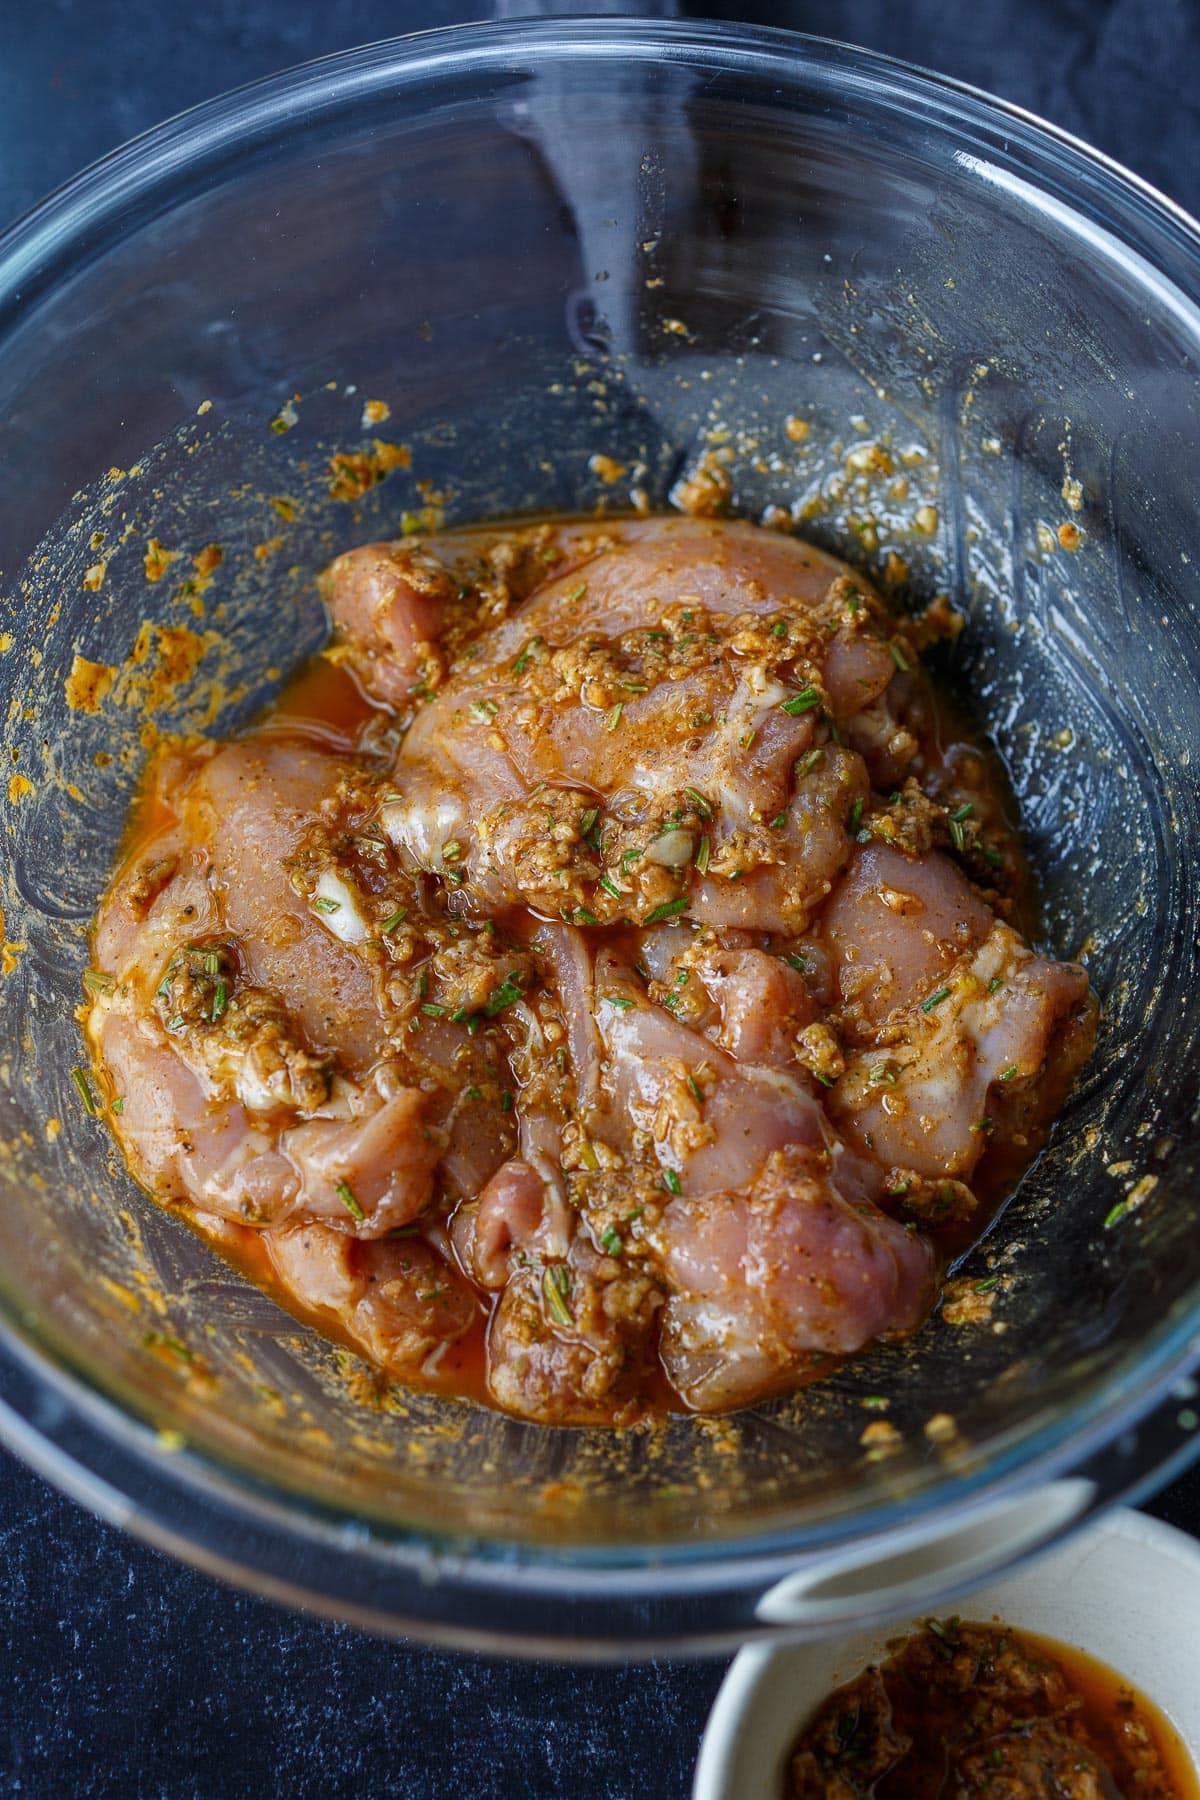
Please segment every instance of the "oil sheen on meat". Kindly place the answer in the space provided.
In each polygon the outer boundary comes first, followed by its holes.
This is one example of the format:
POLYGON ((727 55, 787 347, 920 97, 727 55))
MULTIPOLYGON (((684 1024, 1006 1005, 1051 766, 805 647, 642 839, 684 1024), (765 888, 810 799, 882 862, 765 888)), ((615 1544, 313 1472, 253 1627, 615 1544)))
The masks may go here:
POLYGON ((933 1304, 946 1243, 963 1244, 1032 1154, 1093 1039, 1096 1011, 1083 970, 1036 954, 1018 930, 1021 866, 997 768, 939 705, 919 657, 949 618, 899 621, 865 579, 811 546, 746 525, 676 518, 487 529, 357 548, 323 576, 336 639, 260 725, 235 741, 174 744, 156 759, 124 860, 96 918, 88 1032, 109 1117, 135 1176, 295 1308, 402 1382, 473 1394, 518 1417, 550 1424, 622 1424, 665 1405, 724 1411, 785 1391, 883 1335, 916 1332, 933 1304))

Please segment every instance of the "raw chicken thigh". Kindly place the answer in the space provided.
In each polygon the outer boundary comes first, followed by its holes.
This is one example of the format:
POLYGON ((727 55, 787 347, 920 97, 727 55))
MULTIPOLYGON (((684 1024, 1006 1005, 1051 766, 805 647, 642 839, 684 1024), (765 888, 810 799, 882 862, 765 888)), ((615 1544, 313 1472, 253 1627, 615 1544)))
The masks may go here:
POLYGON ((336 560, 323 579, 337 640, 256 730, 235 742, 178 745, 158 758, 132 850, 99 910, 88 1029, 114 1129, 139 1181, 227 1249, 238 1239, 278 1296, 401 1381, 472 1393, 519 1417, 549 1424, 623 1424, 665 1404, 715 1412, 782 1392, 882 1335, 914 1332, 934 1301, 945 1231, 968 1231, 999 1169, 1010 1179, 1031 1156, 1094 1036, 1095 1008, 1083 970, 1036 955, 1012 922, 1019 870, 994 769, 977 747, 949 738, 918 653, 938 622, 901 623, 862 577, 808 545, 745 525, 677 518, 484 530, 360 548, 336 560))

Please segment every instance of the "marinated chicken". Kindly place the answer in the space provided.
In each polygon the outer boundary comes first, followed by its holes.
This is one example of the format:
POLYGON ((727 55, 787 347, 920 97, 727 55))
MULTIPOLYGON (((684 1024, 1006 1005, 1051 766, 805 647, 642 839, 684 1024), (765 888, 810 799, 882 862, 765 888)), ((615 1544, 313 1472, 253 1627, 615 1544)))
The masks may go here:
POLYGON ((1035 953, 1018 930, 1021 867, 997 767, 945 712, 918 660, 948 618, 899 621, 865 579, 814 547, 746 525, 674 518, 487 529, 357 548, 322 578, 336 639, 260 725, 238 740, 174 744, 155 763, 129 850, 96 919, 88 1031, 111 1122, 135 1176, 295 1307, 399 1381, 472 1393, 518 1417, 553 1424, 621 1424, 664 1405, 716 1412, 778 1395, 883 1335, 914 1333, 932 1307, 946 1243, 964 1243, 1034 1151, 1094 1037, 1095 1007, 1083 970, 1035 953))
POLYGON ((931 1620, 920 1632, 894 1646, 891 1657, 831 1694, 802 1733, 791 1753, 782 1800, 1071 1800, 1195 1800, 1198 1789, 1178 1741, 1159 1711, 1111 1671, 1077 1652, 1001 1626, 951 1620, 931 1620))

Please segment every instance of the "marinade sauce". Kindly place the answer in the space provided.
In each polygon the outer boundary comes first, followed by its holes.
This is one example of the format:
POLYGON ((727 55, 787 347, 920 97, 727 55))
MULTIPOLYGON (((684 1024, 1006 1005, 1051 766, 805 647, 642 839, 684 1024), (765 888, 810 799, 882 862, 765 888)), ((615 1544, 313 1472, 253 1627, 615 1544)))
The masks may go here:
POLYGON ((998 1623, 985 1624, 930 1618, 919 1632, 892 1645, 892 1656, 832 1693, 798 1737, 789 1759, 782 1800, 962 1800, 977 1795, 999 1800, 1198 1800, 1200 1784, 1182 1741, 1160 1709, 1116 1672, 1078 1649, 998 1623))

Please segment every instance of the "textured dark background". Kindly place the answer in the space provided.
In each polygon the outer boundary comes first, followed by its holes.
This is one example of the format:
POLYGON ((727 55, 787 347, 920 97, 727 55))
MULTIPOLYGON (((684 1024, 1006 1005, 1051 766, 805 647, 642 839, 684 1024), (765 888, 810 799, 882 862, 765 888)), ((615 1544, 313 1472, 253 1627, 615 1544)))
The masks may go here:
MULTIPOLYGON (((431 1800, 569 1796, 577 1800, 683 1800, 701 1730, 725 1666, 714 1662, 587 1670, 455 1657, 383 1643, 234 1594, 99 1525, 0 1452, 0 1794, 190 1800, 229 1796, 431 1800)), ((31 8, 0 0, 0 228, 82 166, 156 121, 217 93, 317 55, 401 32, 485 16, 486 0, 321 0, 40 0, 31 8)), ((683 5, 685 13, 746 18, 855 42, 932 67, 1016 101, 1094 143, 1196 212, 1200 198, 1200 7, 1187 0, 836 0, 768 4, 683 5)), ((1151 1509, 1200 1535, 1200 1475, 1196 1472, 1160 1496, 1151 1509)))

